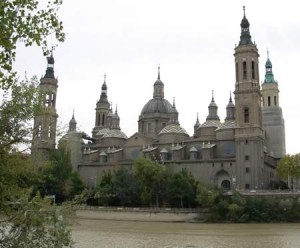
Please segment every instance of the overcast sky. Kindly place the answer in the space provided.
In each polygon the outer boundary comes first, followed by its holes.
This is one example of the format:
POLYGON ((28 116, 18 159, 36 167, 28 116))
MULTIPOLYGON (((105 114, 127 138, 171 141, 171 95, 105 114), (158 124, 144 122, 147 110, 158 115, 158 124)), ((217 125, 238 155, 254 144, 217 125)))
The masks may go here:
MULTIPOLYGON (((287 152, 292 154, 300 152, 298 143, 300 139, 299 129, 300 117, 300 78, 299 74, 300 46, 300 25, 299 4, 297 0, 263 0, 240 1, 236 0, 216 0, 212 1, 192 0, 181 1, 177 0, 104 0, 100 1, 90 0, 65 0, 59 13, 67 34, 66 41, 58 46, 54 51, 55 63, 55 73, 59 81, 57 109, 61 126, 67 125, 75 108, 75 117, 80 130, 90 134, 95 122, 95 107, 101 93, 101 88, 105 72, 107 76, 108 98, 113 104, 114 109, 117 103, 121 124, 121 129, 129 137, 137 131, 139 115, 143 107, 152 97, 154 83, 157 77, 157 66, 161 65, 161 78, 165 86, 165 98, 171 102, 175 98, 181 126, 192 136, 197 113, 199 113, 200 124, 204 122, 208 112, 208 106, 211 100, 211 90, 215 91, 215 100, 219 108, 219 115, 222 121, 225 117, 225 109, 229 99, 229 92, 234 90, 235 79, 234 59, 233 55, 235 44, 238 44, 240 35, 240 23, 243 16, 242 6, 246 4, 246 15, 249 21, 252 39, 257 44, 260 55, 260 81, 264 80, 265 70, 264 66, 267 58, 267 49, 269 49, 275 78, 279 82, 280 96, 280 104, 283 110, 285 121, 287 152)), ((43 76, 47 65, 39 47, 27 48, 19 47, 16 67, 21 75, 26 71, 28 76, 34 75, 43 76)))

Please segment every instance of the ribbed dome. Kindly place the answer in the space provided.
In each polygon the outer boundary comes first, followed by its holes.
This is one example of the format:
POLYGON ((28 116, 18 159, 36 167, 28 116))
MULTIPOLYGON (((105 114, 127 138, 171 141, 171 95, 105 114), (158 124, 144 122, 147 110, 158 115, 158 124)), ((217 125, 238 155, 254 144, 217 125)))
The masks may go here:
POLYGON ((169 101, 162 98, 154 98, 148 101, 148 102, 143 108, 141 113, 143 114, 146 113, 170 113, 172 109, 172 106, 169 101))
POLYGON ((159 135, 166 134, 184 134, 188 136, 188 134, 184 128, 183 128, 178 124, 170 124, 165 127, 160 131, 159 135))
POLYGON ((100 136, 100 138, 118 138, 127 139, 127 138, 126 134, 121 131, 122 130, 116 129, 104 128, 100 130, 99 131, 96 135, 96 136, 100 136))

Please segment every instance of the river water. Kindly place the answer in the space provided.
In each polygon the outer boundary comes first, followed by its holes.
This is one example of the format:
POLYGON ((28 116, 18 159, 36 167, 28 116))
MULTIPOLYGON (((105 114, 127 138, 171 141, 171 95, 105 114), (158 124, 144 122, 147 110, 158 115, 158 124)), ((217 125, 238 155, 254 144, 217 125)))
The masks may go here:
POLYGON ((183 223, 168 223, 146 222, 116 221, 100 220, 76 219, 72 227, 72 237, 75 242, 74 247, 79 248, 176 248, 300 248, 300 224, 217 224, 183 223))

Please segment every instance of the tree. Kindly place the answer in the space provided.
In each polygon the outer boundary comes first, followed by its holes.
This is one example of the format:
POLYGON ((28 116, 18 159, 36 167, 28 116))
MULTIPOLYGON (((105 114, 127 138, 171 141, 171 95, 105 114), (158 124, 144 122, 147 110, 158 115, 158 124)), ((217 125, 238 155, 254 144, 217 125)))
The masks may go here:
POLYGON ((138 193, 138 189, 137 184, 132 172, 128 170, 125 168, 121 168, 114 173, 112 180, 114 190, 117 199, 122 206, 133 206, 137 204, 138 204, 139 200, 138 193))
POLYGON ((100 204, 106 206, 113 205, 113 202, 116 194, 115 193, 113 185, 113 176, 111 172, 112 171, 108 171, 103 174, 100 182, 97 186, 95 190, 94 198, 98 200, 98 204, 100 204))
POLYGON ((69 151, 62 146, 61 146, 56 150, 54 150, 50 156, 50 160, 44 163, 44 165, 40 168, 40 172, 39 189, 43 196, 51 195, 55 195, 58 202, 65 201, 68 197, 68 183, 71 176, 72 171, 72 167, 70 159, 70 155, 69 151))
POLYGON ((30 46, 34 45, 41 46, 45 56, 48 52, 47 36, 52 35, 57 41, 61 42, 64 41, 65 37, 63 30, 63 23, 58 19, 57 12, 62 3, 62 0, 48 0, 46 5, 43 1, 31 0, 2 0, 0 3, 0 88, 6 90, 10 88, 15 82, 16 73, 13 69, 13 63, 16 57, 16 52, 17 44, 23 44, 26 46, 30 46))
POLYGON ((182 170, 181 172, 176 173, 169 176, 167 186, 167 196, 169 203, 170 203, 174 206, 180 206, 182 209, 184 206, 189 207, 194 206, 195 204, 197 186, 197 182, 195 180, 192 176, 193 175, 188 174, 186 170, 182 170))
POLYGON ((47 4, 32 0, 1 0, 0 5, 0 92, 3 93, 0 104, 0 214, 1 218, 0 227, 0 247, 69 247, 71 243, 70 234, 66 229, 63 220, 57 208, 50 204, 49 200, 43 199, 34 191, 30 187, 37 175, 26 154, 18 154, 18 145, 29 141, 28 136, 32 130, 29 126, 30 121, 40 106, 40 94, 36 88, 37 82, 36 78, 19 82, 17 75, 13 68, 13 63, 16 57, 17 44, 28 46, 34 45, 41 46, 44 54, 48 53, 47 36, 53 34, 56 40, 63 41, 65 37, 62 24, 57 17, 57 11, 61 4, 62 0, 48 0, 47 4))
POLYGON ((140 192, 141 199, 144 204, 150 204, 152 197, 155 197, 155 201, 156 207, 159 207, 159 200, 162 196, 164 191, 166 180, 166 171, 164 166, 157 163, 148 159, 142 157, 138 157, 134 162, 133 168, 135 177, 137 181, 140 192))
POLYGON ((294 155, 287 155, 282 158, 281 157, 280 163, 277 169, 278 175, 279 173, 280 178, 288 181, 288 186, 291 188, 295 189, 298 185, 298 181, 300 177, 300 154, 296 154, 294 155))

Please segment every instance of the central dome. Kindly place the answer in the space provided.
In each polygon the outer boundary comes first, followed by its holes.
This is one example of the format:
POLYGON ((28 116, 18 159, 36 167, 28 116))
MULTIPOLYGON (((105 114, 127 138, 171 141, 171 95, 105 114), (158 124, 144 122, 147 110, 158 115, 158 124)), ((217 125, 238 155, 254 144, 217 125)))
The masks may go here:
POLYGON ((170 113, 172 109, 172 106, 168 100, 161 98, 154 98, 150 100, 146 103, 142 110, 141 114, 150 113, 170 113))

